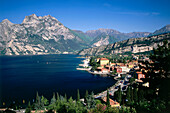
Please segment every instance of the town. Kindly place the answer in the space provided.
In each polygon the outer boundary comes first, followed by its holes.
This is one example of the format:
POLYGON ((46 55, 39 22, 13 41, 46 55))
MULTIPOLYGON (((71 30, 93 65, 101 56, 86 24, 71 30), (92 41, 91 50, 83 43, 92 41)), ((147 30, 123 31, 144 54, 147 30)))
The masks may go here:
MULTIPOLYGON (((113 59, 107 58, 108 56, 106 58, 102 57, 101 58, 95 57, 86 57, 86 59, 82 61, 85 64, 80 64, 78 65, 84 68, 76 68, 79 70, 85 70, 92 74, 97 75, 103 76, 107 76, 114 77, 115 80, 117 80, 116 84, 108 89, 109 91, 109 95, 114 96, 114 94, 119 88, 120 85, 121 91, 127 91, 128 85, 132 85, 130 84, 130 80, 132 82, 133 79, 133 83, 137 83, 140 84, 145 87, 149 87, 149 82, 145 83, 144 84, 143 79, 145 79, 145 73, 143 73, 143 71, 146 72, 148 71, 144 69, 146 68, 141 68, 142 66, 145 67, 147 66, 141 62, 145 62, 154 63, 147 57, 149 56, 141 55, 136 55, 132 54, 132 56, 130 59, 123 63, 124 62, 120 62, 113 59)), ((106 98, 107 94, 107 90, 95 95, 95 98, 102 98, 104 101, 106 98)), ((120 107, 120 105, 119 103, 112 100, 109 101, 113 101, 112 103, 113 105, 111 106, 115 106, 120 107)), ((127 55, 119 55, 119 58, 124 58, 125 60, 129 56, 127 55)))

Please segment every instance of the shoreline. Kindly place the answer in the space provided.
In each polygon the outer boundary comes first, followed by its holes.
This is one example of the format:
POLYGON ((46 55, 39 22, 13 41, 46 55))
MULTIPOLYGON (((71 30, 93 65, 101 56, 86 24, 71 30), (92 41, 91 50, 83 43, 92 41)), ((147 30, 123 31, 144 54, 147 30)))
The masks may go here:
MULTIPOLYGON (((90 71, 91 68, 87 68, 83 66, 86 65, 85 62, 86 61, 89 63, 88 59, 84 57, 84 60, 82 62, 84 63, 80 65, 80 64, 78 65, 84 67, 82 68, 76 68, 77 70, 86 71, 91 74, 96 75, 106 75, 112 77, 114 77, 112 78, 116 81, 115 84, 105 90, 101 92, 94 95, 94 98, 98 99, 96 98, 102 98, 106 96, 107 96, 107 89, 108 89, 110 95, 110 92, 112 96, 115 94, 113 93, 119 89, 115 89, 115 87, 116 87, 123 84, 123 82, 121 84, 119 83, 123 80, 119 79, 121 80, 117 79, 121 77, 115 76, 117 75, 113 75, 109 73, 99 73, 98 71, 98 73, 90 71)), ((124 77, 124 80, 123 81, 126 79, 124 77)), ((84 99, 83 97, 82 99, 84 99)))

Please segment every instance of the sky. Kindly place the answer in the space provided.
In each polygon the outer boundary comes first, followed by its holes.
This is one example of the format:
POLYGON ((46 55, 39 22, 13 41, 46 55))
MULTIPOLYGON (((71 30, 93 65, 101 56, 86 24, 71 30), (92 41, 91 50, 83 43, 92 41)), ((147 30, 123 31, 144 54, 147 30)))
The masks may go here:
POLYGON ((82 31, 93 30, 101 28, 105 28, 118 30, 118 31, 127 33, 128 32, 153 32, 156 30, 161 28, 170 23, 170 10, 169 3, 170 5, 170 0, 0 0, 0 22, 5 19, 7 19, 13 23, 19 24, 23 21, 25 17, 32 14, 36 14, 37 16, 41 16, 50 15, 56 18, 63 24, 67 27, 71 29, 82 30, 82 31))

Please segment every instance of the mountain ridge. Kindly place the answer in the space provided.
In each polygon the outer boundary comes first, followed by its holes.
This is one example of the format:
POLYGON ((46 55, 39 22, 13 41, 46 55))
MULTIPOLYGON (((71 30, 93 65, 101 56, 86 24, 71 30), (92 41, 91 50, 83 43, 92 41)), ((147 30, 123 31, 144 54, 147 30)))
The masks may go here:
POLYGON ((42 16, 36 16, 35 14, 31 14, 33 15, 28 16, 27 15, 21 24, 14 24, 7 20, 8 19, 4 20, 0 23, 0 39, 1 39, 0 43, 0 47, 1 55, 24 55, 45 54, 54 54, 58 53, 59 54, 65 52, 65 51, 70 52, 75 52, 85 47, 89 47, 89 45, 85 43, 85 42, 81 36, 81 38, 78 36, 73 34, 72 30, 66 27, 60 22, 55 18, 51 16, 50 15, 41 17, 42 16))
POLYGON ((11 22, 7 19, 4 19, 0 24, 0 55, 26 55, 47 54, 51 54, 72 53, 76 53, 81 50, 85 48, 94 47, 104 45, 106 45, 120 41, 126 40, 132 38, 144 37, 148 37, 150 35, 155 35, 158 33, 170 32, 170 25, 168 25, 160 29, 155 31, 154 33, 146 32, 138 32, 122 33, 116 30, 112 29, 106 29, 102 28, 95 30, 91 30, 84 32, 83 32, 79 30, 73 30, 68 28, 55 18, 50 15, 42 16, 38 16, 34 14, 28 16, 26 16, 21 24, 15 24, 11 22))
POLYGON ((164 34, 153 36, 148 37, 134 38, 130 38, 130 39, 117 42, 116 42, 112 44, 104 45, 97 47, 95 47, 84 49, 80 51, 79 51, 78 55, 99 55, 112 54, 116 54, 129 53, 127 52, 132 53, 139 53, 144 52, 151 51, 155 48, 156 48, 158 44, 161 45, 162 45, 164 40, 168 40, 169 43, 170 41, 170 33, 164 33, 164 34))

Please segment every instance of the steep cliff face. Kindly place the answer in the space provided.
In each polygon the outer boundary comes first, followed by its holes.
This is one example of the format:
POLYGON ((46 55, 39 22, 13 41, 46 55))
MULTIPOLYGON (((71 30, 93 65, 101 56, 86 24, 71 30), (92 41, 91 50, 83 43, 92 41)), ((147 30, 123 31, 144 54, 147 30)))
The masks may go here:
POLYGON ((36 16, 34 13, 33 15, 27 16, 25 18, 22 23, 23 24, 14 24, 10 22, 10 21, 6 19, 1 22, 0 25, 0 54, 11 55, 27 55, 44 54, 57 53, 61 53, 65 51, 70 52, 74 52, 79 50, 85 47, 89 47, 88 45, 82 37, 78 36, 78 34, 74 34, 74 31, 73 31, 66 27, 55 18, 51 16, 50 15, 41 17, 42 16, 36 16))
POLYGON ((163 40, 167 40, 170 41, 170 33, 168 33, 164 34, 155 36, 147 37, 137 38, 133 38, 126 40, 122 41, 107 45, 103 46, 95 47, 81 50, 78 54, 81 55, 98 55, 111 54, 124 53, 129 52, 136 53, 150 51, 157 47, 157 44, 162 44, 163 40))

